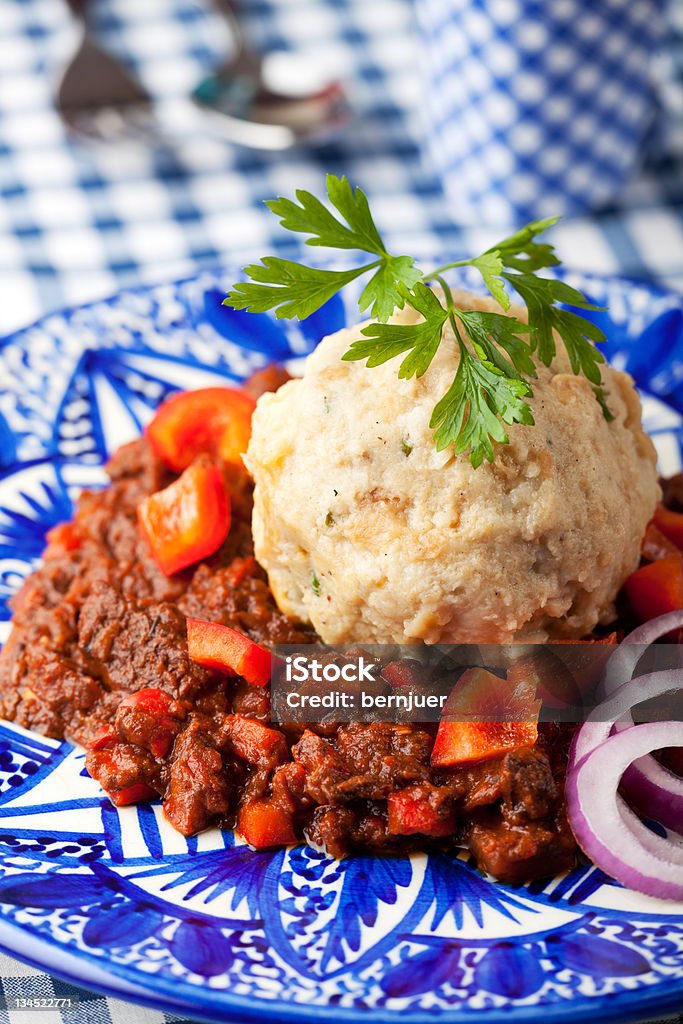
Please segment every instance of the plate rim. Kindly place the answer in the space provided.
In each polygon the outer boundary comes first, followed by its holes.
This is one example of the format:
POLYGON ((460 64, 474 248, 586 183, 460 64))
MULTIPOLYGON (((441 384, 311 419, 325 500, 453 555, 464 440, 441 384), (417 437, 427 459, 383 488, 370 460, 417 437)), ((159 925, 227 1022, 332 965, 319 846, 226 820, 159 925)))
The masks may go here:
MULTIPOLYGON (((380 1008, 365 1009, 319 1004, 292 1004, 278 1000, 262 1000, 204 986, 193 987, 193 993, 201 998, 190 1003, 173 1000, 173 992, 162 992, 169 1000, 156 1000, 156 1008, 177 1013, 200 1012, 209 1024, 273 1024, 272 1010, 277 1008, 277 1024, 305 1024, 322 1019, 356 1024, 367 1014, 371 1014, 373 1024, 396 1024, 397 1019, 413 1024, 432 1024, 441 1020, 454 1024, 499 1024, 549 1021, 553 1024, 574 1024, 578 1021, 593 1022, 596 1013, 608 1024, 624 1024, 654 1021, 652 1016, 679 1012, 683 1003, 683 978, 677 980, 662 999, 658 984, 634 993, 628 989, 595 997, 572 998, 564 1004, 554 1004, 473 1010, 453 1008, 435 1013, 428 1011, 386 1011, 380 1008), (217 1005, 205 997, 212 993, 227 994, 227 999, 217 1005), (240 1015, 231 1021, 226 1018, 226 1010, 230 1012, 234 1003, 240 1015)), ((14 932, 27 936, 42 948, 58 944, 29 934, 19 926, 2 921, 0 925, 0 950, 39 969, 44 968, 40 961, 18 956, 3 941, 3 932, 14 932)), ((159 990, 185 987, 188 983, 149 975, 159 990)), ((64 955, 74 959, 74 966, 83 960, 98 967, 98 957, 81 951, 71 952, 63 951, 64 955)), ((135 1002, 137 997, 112 987, 108 991, 101 985, 101 991, 116 998, 135 1002)), ((107 970, 125 983, 125 966, 107 961, 107 970)), ((80 987, 90 988, 68 971, 58 969, 55 974, 80 987)), ((144 1005, 154 1005, 154 1000, 144 996, 139 1001, 144 1005)), ((98 985, 93 983, 92 990, 97 991, 98 985)))
MULTIPOLYGON (((21 336, 42 326, 53 317, 68 317, 80 311, 86 311, 100 305, 110 305, 122 296, 141 294, 163 287, 176 288, 200 280, 204 276, 223 277, 237 268, 240 274, 244 269, 239 259, 233 263, 212 263, 198 268, 195 272, 180 276, 124 286, 82 303, 66 303, 44 313, 24 326, 12 329, 9 333, 0 335, 0 355, 7 344, 17 341, 21 336)), ((553 277, 579 277, 589 280, 645 289, 658 298, 677 300, 683 307, 683 285, 680 290, 651 280, 622 274, 604 274, 584 270, 561 263, 560 267, 553 268, 553 277)), ((311 266, 328 267, 338 264, 338 260, 328 260, 307 253, 311 266)), ((445 254, 436 248, 433 254, 419 259, 433 261, 445 254)))
MULTIPOLYGON (((65 947, 59 951, 73 963, 74 973, 50 965, 50 950, 60 945, 31 932, 16 924, 0 920, 0 951, 74 984, 108 996, 175 1013, 199 1013, 207 1021, 226 1021, 226 1011, 234 1024, 263 1024, 272 1020, 272 1010, 278 1010, 278 1024, 299 1024, 322 1017, 356 1024, 365 1011, 359 1008, 288 1002, 281 1000, 261 1000, 205 985, 190 985, 184 980, 145 975, 144 982, 154 986, 150 996, 127 991, 127 985, 142 986, 129 978, 130 968, 81 949, 65 947), (83 984, 77 973, 78 965, 85 963, 111 974, 121 985, 107 986, 101 982, 83 984), (13 948, 12 934, 19 936, 40 951, 45 959, 35 959, 23 952, 18 954, 13 948), (189 989, 190 1003, 174 998, 179 987, 189 989)), ((370 1010, 377 1024, 395 1024, 398 1015, 411 1024, 430 1024, 439 1019, 452 1022, 472 1021, 476 1024, 504 1024, 509 1021, 524 1024, 546 1020, 556 1024, 568 1024, 579 1019, 588 1024, 598 1012, 605 1022, 650 1021, 653 1015, 675 1013, 683 1006, 683 982, 682 978, 633 990, 627 989, 597 996, 575 996, 563 1003, 473 1010, 464 1008, 442 1009, 436 1014, 428 1010, 390 1011, 380 1008, 370 1010)), ((172 291, 205 278, 209 281, 226 277, 242 266, 237 261, 208 265, 181 277, 130 285, 84 303, 69 304, 45 313, 29 324, 0 337, 0 359, 8 344, 19 344, 34 331, 42 329, 50 335, 49 322, 54 318, 70 318, 82 311, 111 306, 130 296, 152 293, 165 288, 172 291)), ((683 309, 683 292, 651 281, 626 276, 585 272, 573 267, 564 267, 558 276, 574 277, 624 289, 641 288, 658 300, 669 300, 683 309)), ((665 398, 644 388, 645 392, 672 408, 665 398)), ((319 265, 332 261, 317 260, 319 265)), ((47 461, 55 461, 46 453, 47 461)))

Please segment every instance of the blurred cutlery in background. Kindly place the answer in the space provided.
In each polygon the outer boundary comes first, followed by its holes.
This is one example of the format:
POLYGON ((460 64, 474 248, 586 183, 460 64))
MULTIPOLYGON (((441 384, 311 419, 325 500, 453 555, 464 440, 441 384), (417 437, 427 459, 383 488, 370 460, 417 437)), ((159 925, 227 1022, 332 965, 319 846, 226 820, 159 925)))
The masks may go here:
POLYGON ((65 0, 81 31, 79 44, 61 77, 56 95, 56 107, 66 125, 80 137, 92 141, 150 140, 164 135, 164 112, 172 111, 169 123, 206 131, 225 141, 261 150, 283 150, 298 144, 324 143, 336 137, 349 122, 349 104, 340 82, 326 79, 314 62, 284 51, 262 54, 247 47, 234 5, 228 0, 214 0, 214 5, 228 23, 234 46, 233 56, 200 82, 189 99, 180 97, 155 107, 151 96, 123 64, 92 39, 87 18, 88 0, 65 0))
POLYGON ((86 13, 87 0, 66 0, 67 5, 79 24, 80 38, 77 49, 64 70, 58 85, 55 102, 57 109, 66 125, 78 135, 94 140, 110 141, 133 135, 145 135, 152 129, 153 119, 151 99, 148 93, 119 60, 93 41, 89 31, 86 13))
POLYGON ((279 150, 301 143, 327 142, 337 136, 348 124, 350 111, 346 95, 340 82, 321 79, 320 71, 299 55, 285 51, 262 54, 249 48, 245 41, 235 6, 230 0, 214 0, 215 5, 227 20, 233 36, 235 47, 233 56, 215 71, 201 81, 194 91, 192 97, 198 108, 209 119, 214 130, 227 140, 260 149, 279 150))

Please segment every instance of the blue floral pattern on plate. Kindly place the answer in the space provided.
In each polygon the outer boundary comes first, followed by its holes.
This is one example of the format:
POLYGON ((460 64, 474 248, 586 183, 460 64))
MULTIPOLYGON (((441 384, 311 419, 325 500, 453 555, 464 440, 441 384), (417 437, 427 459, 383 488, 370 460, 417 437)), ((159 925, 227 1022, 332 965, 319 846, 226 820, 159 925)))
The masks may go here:
MULTIPOLYGON (((162 1004, 210 1018, 355 1020, 370 1008, 375 1021, 464 1021, 605 1019, 676 1010, 683 1001, 683 907, 629 894, 591 865, 526 887, 499 886, 476 872, 465 854, 333 860, 309 848, 254 853, 231 834, 214 830, 188 840, 167 827, 158 804, 115 810, 83 769, 83 751, 0 724, 0 898, 5 918, 0 942, 16 928, 33 942, 48 970, 51 949, 67 952, 83 977, 93 964, 105 968, 121 986, 141 985, 162 1004)), ((103 460, 117 445, 137 435, 159 402, 174 389, 242 378, 273 358, 297 361, 321 336, 355 319, 352 307, 336 299, 300 326, 232 312, 219 304, 231 273, 208 273, 184 282, 129 291, 106 301, 59 314, 5 340, 0 351, 0 570, 0 640, 9 633, 8 599, 38 562, 47 529, 68 516, 78 490, 104 483, 103 460)), ((645 418, 667 472, 681 468, 683 433, 683 299, 642 285, 572 276, 600 304, 610 306, 608 355, 635 376, 644 394, 645 418)))

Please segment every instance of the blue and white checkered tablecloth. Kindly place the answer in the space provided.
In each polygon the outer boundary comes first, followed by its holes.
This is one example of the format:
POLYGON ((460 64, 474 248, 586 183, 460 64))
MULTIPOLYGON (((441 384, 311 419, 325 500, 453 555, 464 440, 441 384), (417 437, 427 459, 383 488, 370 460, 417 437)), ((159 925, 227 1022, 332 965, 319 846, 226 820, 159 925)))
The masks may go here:
MULTIPOLYGON (((84 148, 69 140, 50 103, 55 79, 74 45, 76 32, 63 0, 1 0, 0 17, 0 336, 49 310, 103 296, 123 285, 186 275, 199 265, 247 260, 290 245, 261 200, 302 187, 322 191, 325 171, 343 172, 366 189, 391 247, 421 255, 440 249, 456 255, 495 241, 496 231, 457 227, 464 211, 445 197, 434 171, 421 153, 419 43, 410 0, 251 0, 243 5, 249 36, 257 46, 295 50, 305 60, 335 72, 347 81, 357 118, 352 129, 335 145, 268 155, 237 149, 201 131, 182 101, 192 87, 230 48, 228 29, 206 0, 92 0, 103 39, 115 52, 131 61, 159 102, 164 139, 156 143, 84 148)), ((629 275, 683 285, 683 47, 679 44, 662 55, 663 100, 672 116, 667 151, 634 182, 620 204, 597 217, 565 222, 556 229, 555 240, 566 263, 588 270, 629 275)), ((672 0, 671 30, 683 36, 683 0, 672 0)))
MULTIPOLYGON (((0 337, 50 310, 99 298, 125 285, 184 276, 201 265, 242 262, 292 247, 261 200, 302 187, 322 192, 325 172, 345 173, 368 192, 379 225, 393 249, 426 256, 437 250, 457 256, 492 243, 496 231, 458 227, 465 211, 444 195, 435 172, 421 152, 419 44, 410 0, 250 0, 242 5, 249 38, 259 47, 289 49, 347 81, 356 117, 351 130, 334 145, 275 154, 256 153, 232 147, 200 130, 182 101, 192 87, 230 49, 229 33, 207 0, 92 0, 105 44, 131 62, 159 102, 160 136, 153 142, 86 148, 69 140, 51 104, 54 81, 75 43, 75 29, 62 0, 0 0, 0 337)), ((555 228, 555 241, 565 263, 584 270, 646 278, 683 288, 683 0, 671 0, 670 41, 661 59, 662 99, 670 118, 667 146, 615 206, 596 217, 568 221, 555 228)), ((80 1008, 67 1019, 92 1024, 165 1024, 179 1018, 82 992, 80 1008)), ((28 992, 63 994, 68 986, 0 955, 0 976, 6 995, 28 992)), ((0 1022, 28 1019, 0 1010, 0 1022)))

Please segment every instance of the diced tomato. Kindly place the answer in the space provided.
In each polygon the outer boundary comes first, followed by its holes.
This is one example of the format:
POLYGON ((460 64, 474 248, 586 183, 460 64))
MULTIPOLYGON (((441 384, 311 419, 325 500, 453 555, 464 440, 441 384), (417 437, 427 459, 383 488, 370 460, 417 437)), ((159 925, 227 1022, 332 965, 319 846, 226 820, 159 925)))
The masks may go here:
POLYGON ((251 432, 251 417, 256 404, 253 398, 244 391, 228 387, 215 387, 175 394, 162 404, 145 430, 146 437, 157 455, 172 469, 179 472, 188 467, 199 453, 216 454, 226 461, 241 462, 241 456, 247 449, 251 432))
POLYGON ((117 792, 107 793, 111 801, 118 807, 145 802, 157 798, 158 794, 155 790, 143 783, 136 783, 117 792))
POLYGON ((540 702, 536 700, 533 682, 527 679, 511 683, 481 668, 468 669, 463 674, 446 702, 432 752, 432 764, 438 767, 448 767, 493 758, 518 747, 533 745, 537 739, 537 724, 540 702))
POLYGON ((297 842, 292 813, 271 797, 247 802, 240 807, 237 820, 237 830, 249 845, 257 849, 293 844, 297 842))
POLYGON ((683 514, 670 510, 660 503, 656 509, 652 522, 661 534, 674 544, 679 551, 683 548, 683 514))
POLYGON ((266 686, 270 680, 273 665, 276 660, 270 653, 234 629, 220 624, 187 618, 188 651, 191 659, 204 667, 227 673, 241 676, 252 685, 266 686))
POLYGON ((82 537, 75 522, 65 522, 56 525, 46 533, 47 545, 42 555, 46 559, 58 557, 78 549, 82 542, 82 537))
POLYGON ((185 715, 186 706, 164 691, 156 688, 145 688, 129 695, 122 700, 117 709, 116 722, 118 729, 128 742, 134 743, 150 751, 157 760, 166 756, 173 745, 185 715))
POLYGON ((216 466, 196 464, 186 469, 179 478, 166 488, 149 496, 138 507, 139 524, 148 541, 154 557, 163 573, 169 576, 213 554, 225 539, 230 526, 230 501, 220 469, 216 466))
POLYGON ((681 554, 676 545, 663 534, 652 521, 647 528, 641 547, 641 554, 644 559, 650 562, 660 560, 670 555, 681 554))
POLYGON ((643 622, 669 612, 683 608, 683 558, 679 555, 671 555, 636 570, 627 578, 624 588, 630 604, 634 612, 643 622))
POLYGON ((231 715, 228 721, 227 730, 230 741, 237 756, 251 764, 271 766, 285 761, 287 756, 287 745, 283 734, 262 724, 258 720, 247 718, 241 715, 231 715))
POLYGON ((389 832, 395 835, 421 834, 435 837, 450 835, 455 831, 455 818, 452 812, 444 816, 438 814, 424 794, 423 787, 418 785, 390 793, 387 799, 388 819, 389 832))

